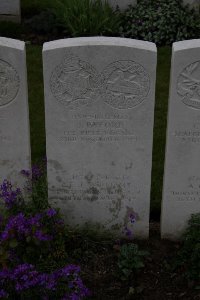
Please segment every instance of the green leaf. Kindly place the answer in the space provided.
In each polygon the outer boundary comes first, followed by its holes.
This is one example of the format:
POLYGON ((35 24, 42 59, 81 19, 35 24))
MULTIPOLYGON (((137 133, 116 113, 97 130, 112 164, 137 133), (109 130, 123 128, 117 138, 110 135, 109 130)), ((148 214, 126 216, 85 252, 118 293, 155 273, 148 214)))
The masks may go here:
POLYGON ((9 246, 12 248, 16 248, 18 245, 18 243, 16 239, 14 239, 9 242, 9 246))

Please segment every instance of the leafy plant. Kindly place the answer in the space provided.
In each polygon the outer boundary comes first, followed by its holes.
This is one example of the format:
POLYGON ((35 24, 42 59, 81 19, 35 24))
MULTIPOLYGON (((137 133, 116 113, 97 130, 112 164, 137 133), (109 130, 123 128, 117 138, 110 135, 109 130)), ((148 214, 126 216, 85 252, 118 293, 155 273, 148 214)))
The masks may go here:
POLYGON ((144 267, 143 258, 145 256, 149 253, 146 251, 139 250, 138 244, 130 243, 129 244, 125 244, 121 246, 118 260, 118 264, 120 276, 122 280, 128 280, 133 273, 139 269, 144 267))
POLYGON ((57 29, 56 17, 55 16, 51 11, 50 9, 46 9, 38 14, 33 16, 25 22, 32 30, 38 33, 49 34, 55 32, 57 29))
POLYGON ((27 194, 26 198, 19 188, 14 189, 10 182, 5 179, 0 186, 0 202, 1 206, 0 221, 0 298, 17 299, 49 299, 82 299, 90 293, 84 285, 79 275, 80 271, 79 266, 69 264, 69 259, 65 247, 65 242, 66 236, 69 232, 62 219, 58 210, 53 208, 48 204, 45 185, 45 160, 41 166, 34 165, 31 171, 27 170, 22 170, 22 174, 27 177, 28 183, 26 190, 27 194))
POLYGON ((118 11, 113 11, 107 2, 107 1, 103 2, 102 0, 55 0, 55 4, 52 10, 56 17, 58 27, 59 26, 63 26, 68 34, 73 37, 84 36, 103 35, 107 35, 111 34, 114 35, 119 33, 120 19, 118 11))
POLYGON ((182 0, 138 0, 138 4, 134 7, 130 6, 130 8, 126 11, 122 17, 121 35, 131 38, 149 41, 154 42, 159 45, 166 45, 171 44, 176 41, 178 41, 195 38, 199 38, 200 34, 200 22, 199 17, 194 10, 190 10, 188 6, 184 6, 182 0))
POLYGON ((193 214, 190 219, 188 223, 188 227, 186 231, 183 236, 183 244, 177 258, 177 265, 181 266, 183 269, 185 274, 188 279, 193 280, 199 283, 200 281, 200 213, 196 214, 193 214))

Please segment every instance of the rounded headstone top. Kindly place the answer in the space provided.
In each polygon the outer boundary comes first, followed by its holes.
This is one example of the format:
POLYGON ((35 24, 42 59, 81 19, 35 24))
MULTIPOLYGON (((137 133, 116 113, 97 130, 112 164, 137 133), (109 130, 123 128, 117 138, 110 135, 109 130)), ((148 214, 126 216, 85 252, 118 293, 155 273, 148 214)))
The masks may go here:
POLYGON ((0 46, 12 48, 20 50, 24 50, 25 48, 25 42, 13 39, 2 37, 0 37, 0 46))
POLYGON ((180 51, 189 49, 193 48, 197 48, 200 47, 200 39, 191 39, 193 40, 189 40, 181 41, 173 43, 173 51, 180 51))
POLYGON ((120 46, 136 48, 151 51, 157 52, 157 49, 155 44, 151 42, 144 41, 125 38, 109 37, 82 37, 80 38, 71 38, 58 40, 50 42, 44 43, 43 47, 43 51, 53 50, 58 48, 82 46, 96 46, 94 45, 103 46, 120 46))

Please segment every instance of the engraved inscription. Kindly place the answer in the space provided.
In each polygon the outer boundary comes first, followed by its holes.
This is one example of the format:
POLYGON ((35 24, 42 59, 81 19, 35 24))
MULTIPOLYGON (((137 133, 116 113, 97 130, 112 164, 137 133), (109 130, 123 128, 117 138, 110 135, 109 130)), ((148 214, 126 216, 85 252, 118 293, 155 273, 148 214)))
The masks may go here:
POLYGON ((200 143, 200 116, 198 115, 195 117, 193 117, 192 122, 186 127, 182 127, 182 126, 178 129, 174 128, 174 130, 172 133, 172 134, 176 139, 178 142, 187 143, 191 143, 195 145, 199 145, 200 143))
POLYGON ((188 130, 175 130, 173 134, 175 138, 184 143, 186 142, 198 144, 200 143, 200 131, 188 130))
POLYGON ((196 176, 192 176, 188 178, 188 184, 184 190, 171 190, 169 199, 173 201, 184 202, 200 202, 200 177, 196 176))
POLYGON ((64 123, 62 128, 65 128, 62 135, 58 134, 58 141, 63 143, 74 142, 101 142, 105 143, 108 142, 123 142, 127 141, 130 142, 137 142, 139 139, 131 125, 131 120, 129 115, 123 114, 105 114, 101 113, 95 114, 94 112, 89 114, 72 114, 72 118, 70 123, 70 127, 66 128, 64 123))
POLYGON ((50 81, 50 88, 55 98, 62 104, 69 109, 75 109, 93 102, 93 99, 100 96, 103 101, 114 108, 119 109, 131 109, 144 101, 148 94, 150 87, 150 80, 148 74, 142 66, 133 61, 117 61, 112 63, 105 68, 102 73, 99 73, 93 66, 70 53, 68 53, 63 60, 60 65, 58 65, 52 73, 50 81))
POLYGON ((7 104, 13 100, 14 100, 17 94, 19 89, 20 81, 19 76, 16 70, 8 63, 2 60, 0 60, 0 106, 7 104))
POLYGON ((86 202, 93 207, 95 202, 97 210, 102 208, 102 204, 107 211, 109 211, 109 216, 104 224, 107 225, 118 219, 124 203, 124 199, 131 203, 132 201, 137 199, 140 195, 141 191, 137 188, 134 189, 134 192, 131 188, 132 182, 130 176, 124 174, 113 176, 106 174, 99 173, 95 174, 89 171, 89 172, 85 174, 81 173, 73 173, 67 178, 67 182, 60 182, 61 178, 57 178, 60 188, 56 187, 50 187, 53 197, 49 200, 59 203, 68 204, 81 201, 86 202))
POLYGON ((186 105, 193 108, 200 109, 200 61, 193 62, 195 63, 190 64, 186 67, 183 70, 178 77, 177 84, 177 92, 181 97, 182 102, 186 105))

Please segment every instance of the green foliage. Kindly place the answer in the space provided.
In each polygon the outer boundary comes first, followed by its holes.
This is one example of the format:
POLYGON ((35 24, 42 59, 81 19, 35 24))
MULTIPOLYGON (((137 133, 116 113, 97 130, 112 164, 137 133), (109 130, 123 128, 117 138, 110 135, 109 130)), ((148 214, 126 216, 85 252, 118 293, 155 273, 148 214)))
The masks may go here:
POLYGON ((121 30, 121 34, 126 37, 154 42, 159 45, 166 45, 174 43, 172 42, 195 38, 199 38, 200 32, 200 23, 199 16, 192 10, 191 12, 187 6, 183 6, 182 0, 139 0, 137 7, 131 7, 127 10, 122 18, 123 20, 121 30))
POLYGON ((26 23, 34 32, 39 33, 48 34, 53 32, 57 30, 57 27, 55 15, 48 9, 49 10, 45 10, 34 16, 26 21, 26 23))
POLYGON ((52 10, 56 17, 58 26, 63 26, 66 32, 71 36, 75 37, 82 36, 105 35, 113 34, 112 35, 118 34, 119 30, 120 23, 119 12, 114 12, 107 2, 104 2, 100 0, 55 0, 55 6, 52 10))
POLYGON ((39 240, 34 235, 38 227, 34 225, 31 232, 24 240, 19 242, 16 235, 13 230, 13 237, 8 239, 3 245, 0 250, 0 264, 7 265, 8 255, 9 251, 13 249, 19 258, 26 262, 37 265, 40 270, 40 265, 54 266, 59 267, 64 265, 68 256, 66 252, 65 245, 66 242, 69 237, 69 232, 68 228, 64 223, 58 210, 53 210, 55 216, 49 217, 46 212, 51 208, 48 202, 46 172, 46 159, 44 159, 37 165, 33 165, 32 170, 22 171, 27 180, 23 193, 20 193, 16 198, 16 205, 9 209, 5 209, 2 204, 2 195, 0 198, 1 209, 0 220, 0 231, 12 218, 20 213, 24 215, 27 219, 33 217, 38 216, 38 223, 40 223, 41 231, 44 235, 51 236, 52 232, 54 235, 54 240, 39 240), (3 217, 3 221, 1 221, 2 215, 3 217))
POLYGON ((26 29, 24 25, 25 24, 17 24, 13 22, 5 21, 1 21, 0 24, 0 36, 3 37, 7 37, 15 39, 19 39, 21 35, 21 34, 26 33, 26 29))
POLYGON ((142 258, 148 254, 148 252, 139 250, 139 248, 137 244, 130 243, 130 244, 121 245, 123 246, 120 248, 120 252, 118 260, 118 265, 121 279, 124 280, 128 280, 133 273, 133 272, 138 270, 139 269, 144 267, 143 259, 142 258))
POLYGON ((47 8, 54 7, 54 0, 21 0, 21 5, 22 17, 31 17, 38 14, 43 11, 47 9, 47 8))
POLYGON ((180 252, 178 256, 178 262, 177 264, 183 268, 185 272, 186 277, 191 280, 193 280, 199 282, 200 280, 200 213, 191 216, 191 218, 188 223, 188 227, 184 235, 183 236, 183 244, 180 252))

